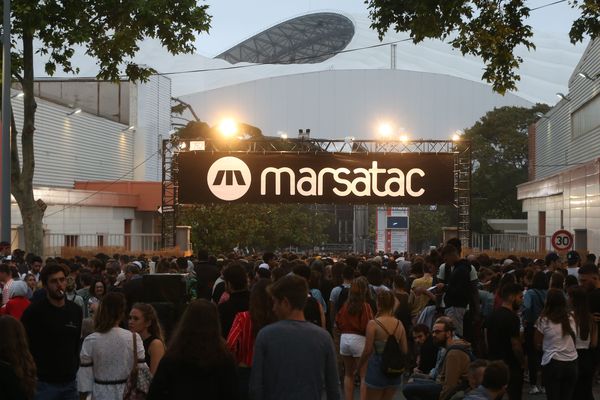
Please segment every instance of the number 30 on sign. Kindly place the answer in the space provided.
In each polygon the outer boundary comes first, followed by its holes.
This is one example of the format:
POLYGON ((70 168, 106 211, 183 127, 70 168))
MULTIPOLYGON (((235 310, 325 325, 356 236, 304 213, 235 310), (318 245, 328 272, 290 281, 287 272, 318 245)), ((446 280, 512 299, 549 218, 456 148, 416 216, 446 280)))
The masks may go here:
POLYGON ((553 235, 551 239, 551 243, 555 250, 559 251, 563 251, 570 250, 573 245, 573 235, 569 231, 565 230, 557 230, 553 235))

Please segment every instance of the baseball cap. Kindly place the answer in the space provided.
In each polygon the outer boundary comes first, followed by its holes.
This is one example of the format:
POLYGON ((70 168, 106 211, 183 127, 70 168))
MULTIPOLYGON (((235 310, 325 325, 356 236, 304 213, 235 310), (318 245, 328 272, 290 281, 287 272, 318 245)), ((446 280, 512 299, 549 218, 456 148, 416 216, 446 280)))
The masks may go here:
POLYGON ((578 252, 574 250, 572 250, 568 252, 566 257, 568 263, 575 263, 580 260, 580 256, 578 252))

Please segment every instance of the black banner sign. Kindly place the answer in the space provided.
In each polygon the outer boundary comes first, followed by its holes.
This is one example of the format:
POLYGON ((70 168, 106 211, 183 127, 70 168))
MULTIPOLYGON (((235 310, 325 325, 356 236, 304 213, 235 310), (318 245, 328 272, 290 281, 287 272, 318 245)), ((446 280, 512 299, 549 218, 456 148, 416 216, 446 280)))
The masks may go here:
POLYGON ((453 183, 453 155, 448 153, 434 154, 400 153, 361 153, 347 154, 339 153, 261 154, 255 153, 235 154, 200 152, 183 152, 178 154, 179 202, 185 204, 224 202, 261 203, 310 203, 377 204, 403 205, 414 204, 451 204, 454 198, 453 183))

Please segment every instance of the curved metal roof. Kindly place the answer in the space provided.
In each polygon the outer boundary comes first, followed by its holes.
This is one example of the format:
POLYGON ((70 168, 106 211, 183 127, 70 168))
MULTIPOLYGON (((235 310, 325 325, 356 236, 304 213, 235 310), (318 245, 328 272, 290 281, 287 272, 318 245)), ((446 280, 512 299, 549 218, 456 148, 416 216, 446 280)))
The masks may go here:
POLYGON ((328 12, 324 12, 300 16, 278 24, 244 41, 215 57, 225 60, 233 64, 241 62, 272 64, 306 64, 322 62, 332 57, 347 46, 353 38, 355 31, 354 25, 350 19, 342 15, 328 12))

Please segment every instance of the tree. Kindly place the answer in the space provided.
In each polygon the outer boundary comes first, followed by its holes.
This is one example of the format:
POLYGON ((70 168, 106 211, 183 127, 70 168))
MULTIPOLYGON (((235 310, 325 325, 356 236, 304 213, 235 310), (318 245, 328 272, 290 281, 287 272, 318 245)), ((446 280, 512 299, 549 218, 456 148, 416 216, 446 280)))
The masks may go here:
POLYGON ((457 218, 456 208, 453 206, 438 206, 433 209, 429 206, 410 206, 409 210, 409 232, 410 250, 417 253, 423 254, 428 252, 430 246, 438 246, 442 241, 442 227, 451 226, 456 226, 457 218))
MULTIPOLYGON (((370 13, 372 28, 376 29, 381 40, 391 26, 397 32, 409 32, 412 40, 415 44, 427 39, 449 39, 449 43, 464 55, 468 54, 481 57, 485 64, 485 68, 482 78, 493 85, 494 90, 502 94, 509 90, 515 90, 520 77, 516 71, 522 62, 522 58, 514 54, 516 48, 522 46, 530 50, 535 48, 532 28, 526 23, 532 9, 525 5, 526 0, 501 0, 495 1, 477 0, 366 0, 370 13)), ((573 22, 569 35, 571 43, 581 42, 586 34, 595 39, 600 33, 600 2, 593 0, 568 0, 569 6, 581 10, 581 16, 573 22)))
POLYGON ((528 128, 537 118, 536 113, 549 111, 550 106, 543 104, 537 104, 531 108, 515 107, 501 107, 489 112, 470 128, 465 130, 464 138, 471 140, 473 165, 472 184, 472 202, 471 217, 473 231, 486 231, 490 229, 483 220, 490 218, 522 218, 523 214, 520 203, 517 199, 516 186, 527 181, 528 177, 528 128))
POLYGON ((35 201, 33 191, 33 179, 35 167, 34 152, 34 139, 36 104, 34 97, 34 44, 41 44, 37 53, 46 59, 45 72, 52 76, 59 67, 67 73, 78 73, 78 69, 70 62, 77 48, 83 48, 87 54, 96 60, 99 68, 98 79, 117 81, 123 72, 131 81, 145 81, 154 73, 153 69, 135 64, 132 60, 139 49, 139 42, 146 38, 158 39, 171 54, 190 53, 194 51, 195 34, 209 30, 210 17, 207 13, 207 5, 198 6, 196 0, 169 1, 165 0, 134 1, 82 0, 48 1, 12 0, 12 23, 13 43, 12 66, 13 76, 21 85, 24 95, 24 122, 21 130, 22 160, 20 160, 17 145, 17 129, 13 116, 11 134, 11 172, 12 192, 22 214, 26 251, 42 255, 43 241, 42 220, 45 206, 41 200, 35 201))
POLYGON ((192 242, 196 248, 204 248, 214 253, 229 252, 235 247, 261 250, 283 249, 290 246, 297 247, 310 247, 321 244, 327 237, 325 231, 330 222, 330 215, 316 212, 312 207, 294 204, 213 204, 211 205, 198 205, 183 209, 180 218, 183 224, 192 226, 192 242))

